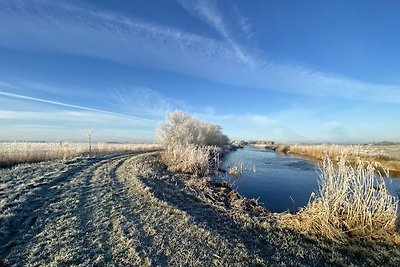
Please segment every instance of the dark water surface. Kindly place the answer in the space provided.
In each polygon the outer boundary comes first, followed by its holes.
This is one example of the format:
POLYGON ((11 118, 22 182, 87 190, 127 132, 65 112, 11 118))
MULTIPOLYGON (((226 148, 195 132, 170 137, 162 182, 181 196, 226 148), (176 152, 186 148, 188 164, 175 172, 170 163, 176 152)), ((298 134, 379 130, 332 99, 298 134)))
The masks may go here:
MULTIPOLYGON (((243 165, 244 173, 236 177, 232 177, 227 174, 223 174, 219 177, 225 180, 242 195, 248 198, 258 199, 267 209, 276 212, 281 212, 285 211, 296 212, 299 208, 303 207, 308 203, 311 193, 318 189, 318 166, 317 164, 302 158, 283 154, 278 154, 273 151, 258 149, 247 146, 244 148, 230 153, 225 159, 222 165, 222 169, 228 170, 232 165, 243 165)), ((396 178, 392 179, 388 178, 386 182, 392 195, 397 195, 400 188, 400 179, 396 178)))

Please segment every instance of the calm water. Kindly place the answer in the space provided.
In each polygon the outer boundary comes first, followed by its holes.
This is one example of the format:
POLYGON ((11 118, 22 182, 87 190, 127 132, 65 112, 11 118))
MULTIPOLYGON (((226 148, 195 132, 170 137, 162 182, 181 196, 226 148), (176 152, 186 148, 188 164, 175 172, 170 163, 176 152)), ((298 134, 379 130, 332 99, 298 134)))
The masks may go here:
MULTIPOLYGON (((243 149, 239 149, 235 152, 231 152, 223 162, 222 168, 228 170, 230 166, 237 165, 242 163, 245 169, 242 175, 235 178, 225 174, 220 177, 225 180, 242 195, 248 198, 258 198, 261 203, 268 209, 272 211, 279 212, 286 211, 295 212, 301 207, 305 206, 308 202, 312 192, 317 190, 318 186, 318 165, 314 163, 298 157, 278 154, 272 151, 257 149, 248 146, 243 149)), ((397 194, 400 187, 400 179, 386 179, 391 194, 397 194)))

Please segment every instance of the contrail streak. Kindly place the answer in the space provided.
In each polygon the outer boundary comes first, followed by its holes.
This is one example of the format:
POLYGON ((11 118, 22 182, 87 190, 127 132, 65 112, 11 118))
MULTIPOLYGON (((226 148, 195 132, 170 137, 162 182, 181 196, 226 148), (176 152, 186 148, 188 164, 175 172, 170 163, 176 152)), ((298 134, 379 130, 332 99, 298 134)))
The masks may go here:
POLYGON ((151 122, 158 122, 158 121, 150 119, 133 116, 119 113, 102 110, 83 106, 70 104, 56 101, 49 100, 38 98, 22 95, 10 93, 2 91, 0 91, 0 95, 3 96, 19 99, 21 99, 33 101, 50 104, 55 105, 72 108, 78 109, 95 112, 127 118, 132 119, 151 122))

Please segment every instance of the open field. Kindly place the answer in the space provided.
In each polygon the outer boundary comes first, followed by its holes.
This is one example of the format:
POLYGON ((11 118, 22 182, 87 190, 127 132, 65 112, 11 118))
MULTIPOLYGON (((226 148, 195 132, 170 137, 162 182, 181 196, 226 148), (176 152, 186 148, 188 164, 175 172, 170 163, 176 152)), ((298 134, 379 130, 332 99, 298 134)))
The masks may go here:
POLYGON ((366 244, 355 241, 345 245, 334 244, 279 227, 276 222, 275 215, 267 212, 254 201, 245 199, 225 185, 212 182, 208 179, 190 175, 170 173, 160 161, 159 153, 133 154, 122 154, 101 155, 23 165, 8 169, 0 170, 1 187, 0 248, 1 264, 8 266, 30 265, 44 266, 74 265, 79 266, 108 265, 131 266, 303 266, 372 266, 377 265, 398 266, 400 262, 400 247, 376 243, 366 244))
POLYGON ((396 144, 392 145, 379 145, 375 144, 361 145, 328 145, 324 144, 320 145, 294 144, 277 144, 273 145, 257 144, 253 144, 254 147, 264 149, 264 148, 273 149, 280 152, 303 156, 309 159, 320 161, 323 161, 325 154, 334 159, 343 154, 344 152, 347 156, 347 160, 351 161, 355 163, 359 160, 361 160, 380 163, 385 171, 389 171, 390 176, 400 177, 400 145, 396 144))
POLYGON ((377 145, 373 144, 363 145, 307 145, 296 144, 292 145, 289 145, 289 149, 290 153, 302 154, 311 156, 318 159, 322 158, 324 153, 327 153, 333 157, 338 156, 343 153, 345 153, 350 156, 360 157, 365 158, 367 157, 379 159, 394 160, 400 160, 400 145, 377 145))
POLYGON ((322 160, 325 154, 327 154, 332 158, 336 158, 345 152, 348 160, 356 163, 359 159, 366 161, 373 162, 377 162, 381 164, 384 170, 389 171, 389 175, 400 177, 400 145, 290 145, 288 149, 288 153, 305 156, 313 159, 322 160))
POLYGON ((87 143, 73 143, 62 141, 54 143, 50 142, 0 142, 0 167, 7 167, 22 163, 31 163, 51 160, 54 159, 66 159, 86 154, 99 154, 114 153, 138 151, 147 150, 158 149, 161 147, 157 144, 137 143, 95 143, 91 144, 87 143))

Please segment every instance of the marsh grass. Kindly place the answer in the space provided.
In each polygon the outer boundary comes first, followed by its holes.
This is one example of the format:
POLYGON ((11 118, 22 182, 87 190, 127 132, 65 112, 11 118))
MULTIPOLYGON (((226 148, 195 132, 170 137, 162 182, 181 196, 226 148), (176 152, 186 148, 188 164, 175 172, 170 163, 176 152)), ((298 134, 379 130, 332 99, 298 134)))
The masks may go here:
POLYGON ((176 111, 167 114, 166 121, 158 126, 157 133, 159 138, 159 142, 165 147, 165 151, 162 156, 163 163, 167 165, 170 171, 177 172, 200 175, 207 175, 211 171, 217 169, 219 165, 220 155, 223 147, 229 144, 229 140, 227 136, 222 133, 222 127, 207 122, 203 122, 181 111, 176 111))
POLYGON ((322 236, 330 240, 337 242, 345 242, 349 237, 369 241, 375 240, 386 241, 394 243, 398 243, 400 239, 397 230, 397 219, 398 199, 390 195, 387 190, 382 174, 376 175, 378 164, 362 161, 358 161, 357 165, 351 164, 343 154, 338 157, 336 162, 326 155, 321 166, 320 177, 320 184, 318 193, 311 196, 309 204, 295 215, 288 215, 284 216, 282 221, 284 225, 309 233, 322 236))
POLYGON ((86 154, 90 153, 93 154, 116 153, 145 150, 159 149, 161 145, 154 144, 136 143, 138 144, 126 143, 122 144, 116 143, 103 143, 91 144, 91 148, 87 143, 71 143, 63 141, 61 142, 48 142, 44 143, 24 142, 4 142, 0 143, 0 167, 7 167, 23 163, 32 163, 46 161, 54 159, 65 159, 86 154))
POLYGON ((232 165, 228 170, 228 174, 233 177, 237 177, 243 174, 243 173, 245 169, 243 161, 241 161, 232 165))
POLYGON ((239 176, 243 173, 243 169, 239 166, 238 165, 234 165, 229 168, 228 173, 229 175, 235 177, 239 176))
POLYGON ((355 165, 361 160, 381 163, 375 167, 377 171, 384 172, 388 171, 390 175, 400 177, 400 159, 399 152, 400 150, 398 146, 394 146, 390 149, 383 149, 382 146, 370 145, 336 145, 332 144, 310 145, 293 144, 286 146, 287 148, 285 152, 288 153, 302 156, 320 161, 323 161, 326 155, 331 158, 337 158, 345 153, 347 161, 355 165))
POLYGON ((161 158, 164 163, 168 166, 168 170, 173 172, 177 172, 200 175, 206 174, 213 170, 217 168, 219 164, 219 156, 220 148, 213 146, 200 146, 192 144, 185 145, 175 144, 176 145, 167 146, 161 158))

